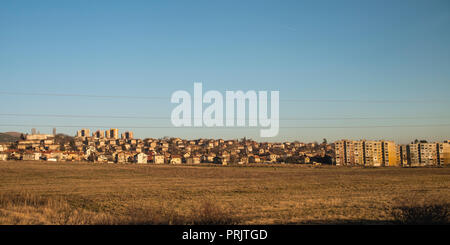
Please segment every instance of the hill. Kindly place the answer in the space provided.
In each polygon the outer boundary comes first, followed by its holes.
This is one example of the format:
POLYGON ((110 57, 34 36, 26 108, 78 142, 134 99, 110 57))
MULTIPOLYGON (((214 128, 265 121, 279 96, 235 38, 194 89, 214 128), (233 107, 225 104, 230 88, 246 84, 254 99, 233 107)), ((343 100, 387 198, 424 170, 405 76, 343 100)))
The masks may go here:
POLYGON ((63 134, 57 134, 55 137, 55 142, 59 144, 66 144, 71 142, 75 139, 73 138, 75 137, 67 135, 63 134))
MULTIPOLYGON (((13 132, 10 132, 6 133, 0 133, 0 142, 14 142, 20 139, 20 133, 18 133, 18 136, 14 136, 17 134, 10 135, 12 134, 9 134, 13 132)), ((16 133, 15 131, 14 133, 16 133)))
POLYGON ((18 138, 24 133, 18 132, 5 132, 3 133, 14 137, 18 137, 18 138))

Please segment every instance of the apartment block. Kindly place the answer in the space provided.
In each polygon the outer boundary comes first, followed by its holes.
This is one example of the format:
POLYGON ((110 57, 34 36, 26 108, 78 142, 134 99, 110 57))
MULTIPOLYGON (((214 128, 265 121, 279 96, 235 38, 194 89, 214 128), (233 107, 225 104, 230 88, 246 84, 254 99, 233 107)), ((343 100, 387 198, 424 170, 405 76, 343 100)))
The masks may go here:
POLYGON ((398 158, 397 147, 395 143, 391 141, 364 141, 366 140, 358 141, 343 140, 335 142, 336 165, 353 165, 376 166, 397 166, 399 163, 398 158))
POLYGON ((395 143, 391 141, 382 141, 383 162, 383 166, 397 166, 399 165, 398 156, 397 147, 395 143))
POLYGON ((408 165, 408 158, 407 145, 400 145, 402 146, 398 146, 398 160, 400 165, 404 166, 408 165))
POLYGON ((436 165, 438 164, 438 160, 437 156, 438 154, 437 152, 438 148, 437 143, 420 143, 419 146, 419 161, 421 165, 436 165))
POLYGON ((123 139, 133 139, 133 132, 129 131, 127 131, 123 133, 122 132, 121 137, 123 139))
POLYGON ((83 128, 83 129, 77 131, 77 137, 89 137, 90 135, 90 130, 88 129, 83 128))
POLYGON ((111 128, 109 131, 109 138, 114 139, 119 139, 119 132, 117 128, 111 128))
POLYGON ((355 160, 354 159, 354 141, 345 140, 341 140, 336 142, 335 143, 336 165, 354 165, 355 160))
POLYGON ((93 132, 93 137, 98 138, 104 138, 105 136, 105 131, 101 130, 97 130, 94 134, 93 132))
POLYGON ((365 141, 364 144, 364 154, 365 165, 368 166, 382 166, 383 162, 383 151, 382 142, 378 141, 365 141))
POLYGON ((438 164, 441 165, 446 165, 450 164, 450 142, 448 141, 443 142, 445 143, 438 143, 438 152, 437 150, 438 156, 438 164))
POLYGON ((364 141, 354 141, 354 160, 355 165, 363 165, 365 164, 364 151, 364 141))
POLYGON ((335 149, 335 159, 336 165, 341 166, 341 165, 345 165, 346 159, 345 153, 345 149, 344 144, 345 140, 341 140, 334 143, 335 149))

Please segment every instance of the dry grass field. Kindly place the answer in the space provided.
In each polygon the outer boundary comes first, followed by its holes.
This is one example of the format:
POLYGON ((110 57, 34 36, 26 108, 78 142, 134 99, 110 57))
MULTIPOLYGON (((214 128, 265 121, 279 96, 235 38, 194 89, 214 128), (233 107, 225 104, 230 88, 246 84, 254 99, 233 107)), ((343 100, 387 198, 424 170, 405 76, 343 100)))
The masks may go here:
POLYGON ((389 224, 397 222, 409 222, 407 216, 422 215, 426 221, 448 223, 448 208, 450 201, 450 168, 365 168, 290 166, 248 166, 244 167, 126 165, 79 163, 63 163, 10 161, 0 163, 0 224, 389 224), (430 212, 438 213, 434 217, 430 212))

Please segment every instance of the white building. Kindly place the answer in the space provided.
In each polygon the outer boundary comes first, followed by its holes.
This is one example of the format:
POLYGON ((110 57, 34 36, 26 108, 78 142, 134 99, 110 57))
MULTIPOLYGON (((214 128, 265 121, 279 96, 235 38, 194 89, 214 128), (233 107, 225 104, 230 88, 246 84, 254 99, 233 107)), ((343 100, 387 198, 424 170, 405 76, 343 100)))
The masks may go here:
POLYGON ((164 155, 155 155, 154 158, 154 164, 164 164, 165 162, 165 160, 164 155))
POLYGON ((144 153, 139 153, 134 156, 135 160, 135 163, 140 164, 146 164, 147 162, 147 155, 144 153))
POLYGON ((2 153, 0 153, 0 161, 6 161, 8 157, 8 154, 2 153))

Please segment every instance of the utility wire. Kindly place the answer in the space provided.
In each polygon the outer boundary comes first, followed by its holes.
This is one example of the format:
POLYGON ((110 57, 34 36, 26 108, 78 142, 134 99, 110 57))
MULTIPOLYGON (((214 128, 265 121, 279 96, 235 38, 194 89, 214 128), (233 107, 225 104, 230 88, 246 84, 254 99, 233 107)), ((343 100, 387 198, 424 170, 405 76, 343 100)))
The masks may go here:
MULTIPOLYGON (((132 116, 110 115, 87 115, 65 114, 41 114, 19 113, 0 113, 0 117, 41 117, 64 118, 102 118, 125 119, 152 119, 156 120, 171 119, 171 117, 157 116, 132 116)), ((310 117, 288 118, 280 118, 279 120, 283 121, 312 120, 378 120, 391 119, 395 120, 408 119, 449 119, 450 117, 446 116, 439 117, 431 116, 399 116, 395 117, 310 117)), ((243 119, 248 119, 247 117, 243 119)))
MULTIPOLYGON (((164 126, 122 126, 88 125, 47 125, 25 124, 0 124, 1 127, 8 127, 12 126, 19 127, 44 127, 67 128, 109 128, 132 129, 161 129, 165 128, 172 129, 246 129, 259 128, 257 127, 203 127, 186 127, 164 126)), ((325 129, 330 128, 400 128, 431 127, 446 127, 450 126, 450 124, 424 124, 420 125, 378 125, 356 126, 291 126, 280 126, 280 128, 301 129, 306 129, 321 128, 325 129)))
MULTIPOLYGON (((280 99, 280 101, 285 102, 307 102, 322 103, 320 102, 329 103, 378 103, 385 104, 408 103, 450 103, 450 100, 438 99, 425 99, 395 100, 385 99, 387 100, 373 99, 308 99, 289 98, 285 99, 280 99)), ((25 92, 14 92, 0 91, 0 95, 23 96, 40 96, 71 97, 99 98, 116 99, 136 99, 159 100, 163 100, 170 101, 170 97, 152 96, 131 96, 109 95, 100 95, 78 94, 56 93, 47 93, 25 92)))

